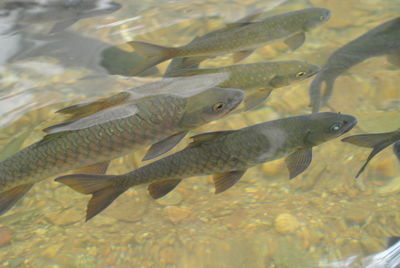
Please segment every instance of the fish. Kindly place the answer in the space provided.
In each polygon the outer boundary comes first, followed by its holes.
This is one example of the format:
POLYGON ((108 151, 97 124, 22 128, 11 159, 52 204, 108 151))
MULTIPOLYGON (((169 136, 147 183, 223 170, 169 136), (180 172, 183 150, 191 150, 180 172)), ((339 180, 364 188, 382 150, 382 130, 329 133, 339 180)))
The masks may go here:
POLYGON ((389 62, 400 68, 400 16, 382 24, 372 29, 333 52, 324 65, 321 70, 312 82, 309 89, 310 103, 313 112, 318 112, 322 106, 326 105, 332 94, 335 80, 348 69, 370 58, 386 55, 389 62), (326 86, 321 94, 323 83, 326 86))
MULTIPOLYGON (((82 67, 94 70, 96 73, 105 74, 113 74, 129 76, 131 71, 143 58, 136 53, 126 51, 116 46, 98 39, 83 36, 67 30, 54 33, 53 35, 31 34, 22 38, 19 46, 14 46, 19 48, 15 55, 7 59, 8 62, 11 62, 38 57, 51 57, 59 60, 59 64, 66 67, 82 67)), ((155 66, 142 73, 142 76, 154 76, 159 74, 159 71, 155 66)))
POLYGON ((220 73, 225 73, 230 74, 228 78, 216 86, 224 88, 240 88, 248 93, 244 101, 244 110, 249 110, 257 107, 266 100, 274 89, 287 86, 297 81, 301 81, 314 75, 320 70, 320 67, 316 65, 302 61, 294 60, 286 61, 266 62, 247 64, 241 64, 214 68, 188 69, 176 70, 175 72, 170 74, 170 76, 187 76, 203 74, 220 73))
POLYGON ((231 26, 221 31, 216 31, 210 34, 197 38, 186 45, 179 47, 166 47, 140 41, 132 41, 128 42, 138 53, 148 58, 143 64, 131 71, 135 74, 138 74, 155 65, 172 58, 202 56, 216 56, 228 53, 234 53, 234 62, 237 62, 249 55, 254 50, 259 47, 275 41, 284 40, 286 44, 294 50, 301 46, 305 40, 305 33, 321 24, 329 19, 330 13, 329 9, 319 8, 308 8, 278 15, 269 17, 259 21, 255 21, 236 23, 231 24, 231 26))
POLYGON ((176 145, 191 129, 222 117, 239 105, 243 98, 243 91, 236 89, 210 88, 188 98, 177 95, 162 95, 130 100, 130 92, 124 92, 89 103, 70 106, 58 111, 68 117, 65 122, 43 129, 47 134, 44 138, 0 162, 0 214, 5 213, 17 201, 37 182, 48 177, 74 169, 81 168, 84 172, 105 173, 110 160, 131 152, 147 145, 152 145, 143 160, 151 159, 168 151, 176 145))
POLYGON ((384 149, 393 144, 393 152, 400 161, 400 129, 394 131, 390 132, 378 133, 364 134, 360 134, 346 137, 341 141, 353 144, 357 146, 369 148, 373 148, 367 159, 356 175, 357 179, 365 169, 372 158, 384 149))
MULTIPOLYGON (((207 59, 212 57, 202 56, 195 57, 190 57, 176 58, 172 59, 165 72, 164 77, 171 77, 173 73, 180 70, 187 69, 196 69, 199 67, 200 63, 207 59)), ((262 10, 261 9, 253 11, 246 16, 232 23, 228 23, 225 27, 212 31, 200 37, 194 38, 190 43, 196 42, 196 40, 204 38, 205 39, 209 38, 225 31, 230 30, 235 27, 240 27, 241 24, 250 22, 254 20, 262 14, 262 10)))
POLYGON ((289 117, 262 123, 236 130, 219 131, 200 134, 192 137, 192 141, 185 149, 125 174, 119 175, 73 174, 56 178, 56 181, 60 182, 81 193, 92 195, 87 208, 86 220, 90 219, 102 211, 114 200, 128 189, 134 186, 149 183, 148 189, 151 196, 156 199, 165 195, 176 187, 182 179, 194 176, 214 175, 215 190, 216 194, 223 192, 233 186, 245 173, 247 169, 259 164, 285 157, 285 161, 289 172, 289 178, 293 179, 307 169, 312 159, 312 148, 318 145, 333 139, 347 132, 356 125, 357 119, 351 115, 326 112, 289 117))
POLYGON ((17 17, 16 23, 22 27, 40 23, 54 22, 55 23, 50 32, 51 33, 62 31, 69 27, 82 18, 88 18, 111 13, 121 8, 121 4, 107 0, 82 0, 66 1, 55 1, 40 2, 26 1, 11 1, 3 4, 0 9, 0 17, 17 17))

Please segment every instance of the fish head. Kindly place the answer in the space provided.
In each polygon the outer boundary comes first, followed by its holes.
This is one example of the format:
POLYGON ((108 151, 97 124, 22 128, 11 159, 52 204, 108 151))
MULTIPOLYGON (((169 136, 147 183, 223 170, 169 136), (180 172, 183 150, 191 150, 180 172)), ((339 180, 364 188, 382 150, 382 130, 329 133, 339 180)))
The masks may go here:
POLYGON ((320 71, 320 67, 314 64, 309 63, 302 61, 293 60, 293 61, 276 62, 276 66, 275 71, 276 75, 269 81, 269 87, 277 88, 289 85, 294 82, 303 80, 313 76, 320 71))
POLYGON ((323 112, 321 113, 315 113, 308 116, 307 123, 303 122, 303 125, 306 126, 304 137, 304 143, 309 146, 312 147, 340 136, 349 131, 357 124, 357 120, 354 116, 346 114, 335 113, 331 112, 323 112))
POLYGON ((184 113, 180 125, 183 128, 188 129, 196 127, 214 120, 219 119, 237 107, 241 103, 244 98, 244 94, 242 90, 229 88, 222 88, 214 87, 205 90, 198 94, 188 97, 184 113))
POLYGON ((302 22, 304 26, 303 27, 304 31, 308 31, 320 25, 330 19, 331 13, 331 11, 327 9, 323 8, 307 8, 309 9, 305 9, 302 11, 302 15, 301 22, 302 22))

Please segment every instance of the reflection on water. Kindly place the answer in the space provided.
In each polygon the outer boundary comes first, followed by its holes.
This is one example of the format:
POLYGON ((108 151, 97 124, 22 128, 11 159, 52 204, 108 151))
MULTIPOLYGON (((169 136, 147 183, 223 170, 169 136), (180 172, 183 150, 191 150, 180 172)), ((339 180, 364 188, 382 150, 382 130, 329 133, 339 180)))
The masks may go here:
MULTIPOLYGON (((0 217, 0 267, 306 267, 336 265, 359 267, 368 265, 367 260, 386 248, 387 238, 399 235, 400 220, 398 194, 400 190, 400 166, 391 149, 384 150, 374 158, 358 180, 353 177, 368 155, 369 149, 346 144, 337 139, 315 148, 311 165, 303 174, 288 182, 285 162, 281 159, 250 169, 236 185, 222 194, 216 195, 209 177, 196 177, 185 180, 167 196, 155 201, 149 196, 145 185, 132 188, 91 221, 83 222, 88 198, 54 181, 50 178, 37 184, 15 207, 0 217)), ((188 83, 198 89, 219 83, 219 78, 190 80, 160 80, 170 62, 159 64, 142 77, 130 77, 132 69, 143 60, 125 42, 136 40, 171 46, 185 45, 194 38, 223 27, 259 10, 263 11, 260 18, 313 6, 327 8, 333 12, 329 21, 307 33, 305 44, 293 52, 283 41, 261 47, 240 63, 298 60, 322 66, 333 52, 371 29, 398 16, 400 8, 396 0, 373 1, 367 0, 331 1, 309 0, 183 1, 126 1, 90 1, 86 9, 76 1, 63 1, 80 8, 63 10, 57 1, 51 0, 48 8, 19 3, 4 5, 0 15, 0 39, 2 50, 0 54, 0 143, 2 159, 43 138, 43 129, 64 119, 54 111, 73 104, 92 101, 140 86, 134 91, 140 97, 160 93, 159 88, 184 92, 188 83), (56 8, 59 16, 51 15, 56 8)), ((384 57, 374 57, 352 67, 336 79, 334 93, 323 111, 332 110, 357 116, 358 123, 351 134, 393 131, 399 127, 399 70, 384 57)), ((262 109, 240 113, 195 129, 192 134, 240 128, 266 121, 310 112, 308 90, 312 78, 275 89, 262 109)), ((121 174, 142 166, 141 161, 148 147, 112 162, 108 174, 121 174)), ((232 57, 228 54, 204 60, 199 67, 208 68, 232 65, 232 57)), ((173 152, 183 149, 190 139, 185 139, 173 152)))

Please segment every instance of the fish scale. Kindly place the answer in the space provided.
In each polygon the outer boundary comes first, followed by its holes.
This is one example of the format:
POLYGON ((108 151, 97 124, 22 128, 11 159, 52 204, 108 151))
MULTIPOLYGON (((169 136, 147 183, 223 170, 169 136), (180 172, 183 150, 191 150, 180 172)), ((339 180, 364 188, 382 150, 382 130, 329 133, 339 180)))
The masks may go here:
MULTIPOLYGON (((83 166, 105 161, 131 151, 134 146, 141 146, 168 133, 172 133, 177 130, 171 127, 171 122, 174 121, 181 111, 175 110, 178 114, 164 113, 165 121, 159 120, 155 122, 148 117, 154 115, 145 111, 137 115, 107 123, 102 125, 67 133, 60 138, 56 137, 51 141, 44 141, 32 145, 4 161, 0 163, 0 185, 2 190, 6 190, 14 187, 20 184, 22 179, 26 183, 34 182, 40 178, 50 176, 54 174, 83 166), (113 128, 113 134, 105 130, 113 128), (132 127, 139 124, 142 127, 132 127)), ((176 108, 177 106, 184 107, 182 99, 171 97, 159 98, 156 101, 147 101, 143 108, 152 109, 157 108, 157 112, 161 113, 165 110, 176 108)))
POLYGON ((57 112, 69 115, 68 121, 45 129, 48 134, 40 141, 14 154, 0 163, 0 215, 12 207, 19 199, 29 191, 33 184, 47 177, 73 169, 80 168, 85 173, 105 174, 109 161, 147 145, 152 145, 142 160, 148 160, 165 153, 173 148, 187 133, 191 129, 222 117, 238 106, 243 99, 244 94, 241 90, 230 88, 220 88, 212 87, 186 97, 175 95, 157 95, 133 100, 131 93, 124 92, 92 102, 74 105, 62 109, 57 112))

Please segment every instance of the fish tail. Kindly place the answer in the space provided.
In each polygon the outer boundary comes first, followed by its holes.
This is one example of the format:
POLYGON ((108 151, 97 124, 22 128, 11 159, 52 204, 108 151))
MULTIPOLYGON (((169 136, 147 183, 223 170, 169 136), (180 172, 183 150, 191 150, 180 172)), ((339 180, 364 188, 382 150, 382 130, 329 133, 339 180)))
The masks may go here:
POLYGON ((343 142, 347 142, 361 147, 373 148, 366 161, 356 175, 356 179, 363 172, 367 165, 374 156, 387 147, 395 142, 394 137, 395 139, 396 132, 391 132, 387 133, 383 133, 363 134, 350 136, 342 139, 343 142))
POLYGON ((112 180, 115 179, 115 176, 109 175, 80 174, 73 174, 60 177, 55 179, 58 182, 62 183, 79 192, 85 194, 92 194, 92 197, 89 202, 87 207, 86 220, 87 221, 95 216, 106 208, 121 194, 127 190, 124 188, 116 187, 112 180))
POLYGON ((310 100, 310 105, 312 108, 312 113, 316 113, 319 112, 320 108, 325 105, 332 95, 335 78, 331 77, 327 77, 326 72, 327 71, 320 71, 312 82, 309 90, 310 100), (322 89, 322 84, 325 83, 324 91, 325 92, 321 93, 322 89))
POLYGON ((127 43, 134 48, 137 53, 145 57, 145 59, 139 65, 132 70, 131 75, 136 75, 140 74, 150 68, 166 60, 173 58, 177 54, 178 50, 177 48, 167 47, 157 45, 145 42, 137 41, 132 41, 127 43))

